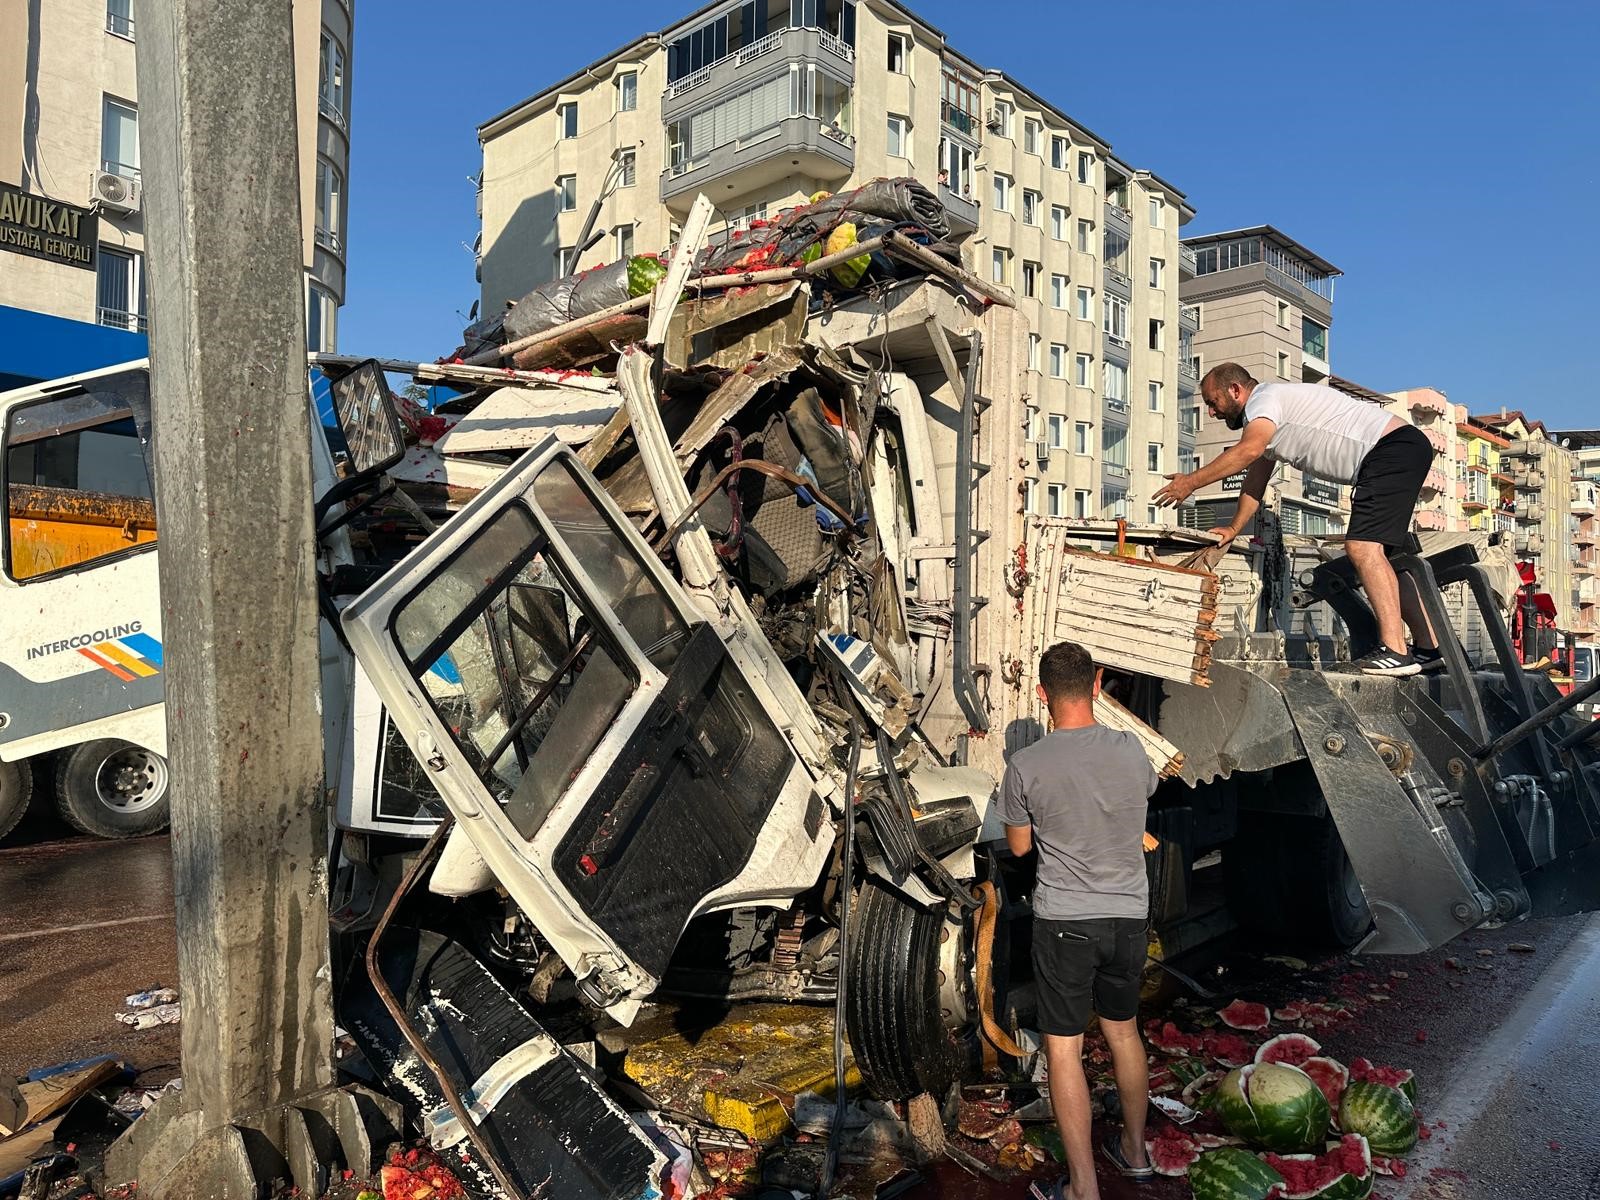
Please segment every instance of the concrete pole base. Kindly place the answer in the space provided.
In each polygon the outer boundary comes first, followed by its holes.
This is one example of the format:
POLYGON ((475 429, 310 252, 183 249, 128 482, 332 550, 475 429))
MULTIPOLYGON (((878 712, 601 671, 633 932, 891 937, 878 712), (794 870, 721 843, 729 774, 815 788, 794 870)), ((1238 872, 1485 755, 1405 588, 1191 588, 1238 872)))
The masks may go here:
POLYGON ((403 1114, 397 1102, 355 1084, 320 1091, 237 1122, 209 1129, 203 1128, 204 1113, 184 1109, 182 1092, 167 1092, 110 1147, 98 1183, 103 1190, 134 1183, 142 1200, 237 1200, 266 1194, 277 1180, 298 1188, 301 1195, 320 1196, 343 1168, 365 1176, 377 1170, 388 1145, 402 1138, 403 1114))

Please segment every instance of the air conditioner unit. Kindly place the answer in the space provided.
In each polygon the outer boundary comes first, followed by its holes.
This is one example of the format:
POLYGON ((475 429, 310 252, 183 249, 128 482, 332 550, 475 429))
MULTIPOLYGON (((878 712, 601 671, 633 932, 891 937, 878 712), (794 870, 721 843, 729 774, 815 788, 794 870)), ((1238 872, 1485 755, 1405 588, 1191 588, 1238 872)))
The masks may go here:
POLYGON ((1036 460, 1042 464, 1046 464, 1050 461, 1051 447, 1048 441, 1042 440, 1035 443, 1035 450, 1036 460))
POLYGON ((1004 127, 1004 122, 998 109, 990 109, 987 114, 985 123, 989 131, 996 133, 1002 132, 1004 127))
POLYGON ((110 172, 98 171, 93 173, 91 187, 91 200, 94 205, 105 211, 132 214, 140 210, 142 196, 140 182, 125 176, 110 172))

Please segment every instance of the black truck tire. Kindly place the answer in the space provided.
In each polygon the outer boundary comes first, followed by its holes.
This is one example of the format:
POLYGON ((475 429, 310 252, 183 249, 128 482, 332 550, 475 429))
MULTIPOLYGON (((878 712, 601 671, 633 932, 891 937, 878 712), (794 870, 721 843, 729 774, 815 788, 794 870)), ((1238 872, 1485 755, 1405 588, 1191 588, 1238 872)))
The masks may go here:
POLYGON ((142 747, 116 739, 99 739, 81 744, 61 753, 55 764, 55 798, 61 817, 80 832, 106 838, 134 837, 157 832, 167 826, 170 814, 169 770, 165 758, 142 747))
POLYGON ((11 832, 26 812, 32 792, 33 778, 31 762, 26 759, 14 762, 0 762, 0 840, 11 832))
POLYGON ((859 891, 852 914, 847 970, 846 1032, 853 1055, 869 1094, 882 1100, 900 1100, 924 1091, 943 1098, 957 1075, 958 1057, 954 1039, 942 1021, 937 973, 943 911, 921 909, 878 881, 869 878, 859 891))
POLYGON ((1222 850, 1228 908, 1241 926, 1273 943, 1345 948, 1355 945, 1371 925, 1371 916, 1331 814, 1313 816, 1247 811, 1241 812, 1237 835, 1222 850))

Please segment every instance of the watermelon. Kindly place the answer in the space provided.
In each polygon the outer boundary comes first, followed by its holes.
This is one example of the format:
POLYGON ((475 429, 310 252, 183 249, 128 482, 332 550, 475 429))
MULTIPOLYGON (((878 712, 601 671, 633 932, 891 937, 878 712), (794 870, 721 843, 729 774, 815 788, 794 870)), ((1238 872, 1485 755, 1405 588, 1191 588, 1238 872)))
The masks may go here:
POLYGON ((1331 1112, 1337 1112, 1342 1094, 1349 1081, 1350 1071, 1340 1063, 1330 1057, 1316 1056, 1308 1059, 1298 1065, 1318 1084, 1329 1104, 1331 1112))
POLYGON ((1293 1066, 1302 1066, 1306 1061, 1320 1053, 1322 1047, 1314 1039, 1300 1033, 1286 1033, 1270 1039, 1256 1051, 1254 1063, 1283 1063, 1293 1066))
POLYGON ((666 276, 667 268, 660 258, 652 255, 641 255, 629 258, 627 269, 629 296, 635 298, 641 297, 653 291, 658 283, 666 276))
POLYGON ((1304 1071, 1286 1064, 1267 1063, 1236 1068, 1217 1088, 1215 1108, 1228 1132, 1279 1153, 1300 1153, 1321 1145, 1330 1121, 1329 1105, 1315 1081, 1304 1071))
POLYGON ((1366 1140, 1359 1135, 1347 1134, 1324 1154, 1301 1154, 1280 1156, 1267 1151, 1261 1158, 1282 1176, 1286 1185, 1283 1197, 1287 1200, 1365 1200, 1373 1190, 1375 1176, 1371 1152, 1366 1140))
POLYGON ((1411 1102, 1399 1088, 1356 1078, 1345 1088, 1340 1103, 1338 1123, 1341 1131, 1365 1136, 1374 1152, 1386 1156, 1407 1153, 1415 1144, 1418 1137, 1416 1116, 1411 1102))
POLYGON ((1360 1081, 1377 1083, 1400 1090, 1413 1105, 1417 1102, 1414 1073, 1408 1069, 1376 1065, 1364 1058, 1356 1058, 1350 1063, 1350 1078, 1360 1081))
POLYGON ((1167 1125, 1154 1139, 1147 1139, 1146 1146, 1149 1161, 1157 1174, 1172 1177, 1179 1177, 1187 1174, 1190 1166, 1200 1157, 1201 1148, 1194 1139, 1182 1130, 1167 1125))
POLYGON ((1202 1153, 1189 1168, 1188 1177, 1195 1200, 1264 1200, 1280 1194, 1285 1182, 1283 1176, 1255 1155, 1244 1149, 1226 1147, 1202 1153))
POLYGON ((1173 1022, 1150 1021, 1145 1028, 1146 1036, 1154 1047, 1166 1054, 1178 1056, 1192 1056, 1200 1051, 1202 1043, 1200 1038, 1183 1033, 1173 1022))
POLYGON ((1201 1042, 1204 1053, 1226 1067, 1237 1067, 1249 1064, 1253 1061, 1254 1053, 1251 1043, 1238 1034, 1225 1032, 1215 1029, 1207 1029, 1201 1036, 1201 1042))
POLYGON ((1236 999, 1225 1008, 1217 1012, 1218 1017, 1231 1028, 1250 1032, 1260 1032, 1269 1028, 1271 1021, 1271 1012, 1265 1005, 1236 999))
POLYGON ((1216 1093, 1216 1086, 1224 1077, 1224 1072, 1212 1070, 1204 1073, 1185 1086, 1181 1094, 1182 1102, 1201 1112, 1208 1111, 1214 1104, 1216 1093))

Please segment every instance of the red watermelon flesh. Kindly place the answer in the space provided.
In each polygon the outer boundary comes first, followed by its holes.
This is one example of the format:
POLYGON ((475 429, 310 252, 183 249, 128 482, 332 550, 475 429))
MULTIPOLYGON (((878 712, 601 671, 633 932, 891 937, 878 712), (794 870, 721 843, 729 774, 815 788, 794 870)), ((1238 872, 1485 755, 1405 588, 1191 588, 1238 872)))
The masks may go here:
POLYGON ((1333 1113, 1337 1113, 1341 1096, 1349 1080, 1350 1072, 1341 1064, 1332 1058, 1317 1056, 1308 1059, 1298 1065, 1316 1082, 1326 1098, 1333 1113))
POLYGON ((1199 1157, 1202 1150, 1195 1140, 1181 1130, 1171 1127, 1164 1127, 1155 1138, 1146 1141, 1147 1152, 1151 1165, 1157 1174, 1174 1177, 1187 1176, 1188 1169, 1199 1157))
POLYGON ((1402 1179, 1407 1175, 1407 1164, 1400 1157, 1389 1157, 1374 1155, 1372 1160, 1373 1170, 1380 1175, 1402 1179))
POLYGON ((1286 1182, 1285 1200, 1308 1200, 1322 1195, 1348 1177, 1352 1183, 1338 1189, 1337 1195, 1359 1196, 1370 1192, 1373 1164, 1366 1141, 1362 1136, 1353 1134, 1344 1136, 1336 1146, 1323 1155, 1279 1155, 1265 1151, 1261 1156, 1266 1163, 1281 1174, 1286 1182), (1365 1181, 1365 1190, 1354 1185, 1365 1181))
POLYGON ((1254 1061, 1258 1063, 1271 1062, 1299 1066, 1320 1053, 1321 1047, 1314 1039, 1300 1033, 1286 1033, 1270 1039, 1257 1050, 1254 1061))
POLYGON ((1217 1014, 1223 1023, 1234 1029, 1252 1032, 1260 1032, 1269 1028, 1271 1021, 1271 1012, 1265 1005, 1236 999, 1217 1014))
POLYGON ((1183 1033, 1176 1025, 1169 1021, 1164 1023, 1152 1020, 1145 1027, 1146 1035, 1152 1045, 1166 1054, 1185 1056, 1195 1055, 1202 1049, 1202 1043, 1200 1038, 1183 1033))
POLYGON ((1410 1091, 1407 1087, 1414 1078, 1413 1072, 1407 1069, 1375 1064, 1364 1058, 1355 1058, 1350 1065, 1350 1077, 1358 1081, 1376 1083, 1407 1092, 1409 1099, 1410 1091))
POLYGON ((1201 1036, 1201 1042, 1206 1055, 1231 1068, 1246 1065, 1252 1062, 1254 1055, 1251 1043, 1238 1034, 1232 1034, 1209 1028, 1201 1036))

